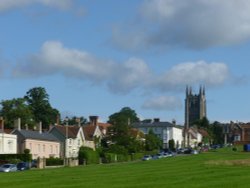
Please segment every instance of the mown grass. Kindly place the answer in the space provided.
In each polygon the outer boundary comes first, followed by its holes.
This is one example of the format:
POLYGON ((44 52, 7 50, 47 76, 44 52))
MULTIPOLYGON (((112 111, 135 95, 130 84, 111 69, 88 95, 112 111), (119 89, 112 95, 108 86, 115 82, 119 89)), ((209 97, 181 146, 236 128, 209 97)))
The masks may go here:
POLYGON ((109 164, 82 166, 70 168, 66 168, 39 170, 32 170, 23 172, 11 173, 0 173, 0 185, 5 188, 9 187, 22 188, 44 188, 55 187, 94 188, 137 188, 141 187, 146 188, 159 188, 157 187, 178 188, 180 187, 187 188, 191 187, 196 188, 200 187, 239 188, 249 188, 248 182, 250 178, 250 167, 248 166, 233 164, 235 165, 228 165, 223 163, 215 164, 208 161, 227 161, 236 160, 240 161, 250 158, 250 154, 239 151, 235 152, 230 149, 223 149, 219 151, 210 152, 197 155, 182 156, 149 161, 141 161, 126 163, 109 164))

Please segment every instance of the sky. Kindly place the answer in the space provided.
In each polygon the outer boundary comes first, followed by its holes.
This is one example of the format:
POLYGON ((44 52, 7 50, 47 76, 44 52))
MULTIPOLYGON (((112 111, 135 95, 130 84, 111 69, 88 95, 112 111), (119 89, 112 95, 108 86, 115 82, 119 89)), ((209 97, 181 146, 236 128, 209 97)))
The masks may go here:
POLYGON ((9 100, 15 98, 23 97, 27 91, 35 87, 44 87, 49 95, 49 100, 52 107, 58 109, 63 117, 68 116, 83 116, 98 115, 101 121, 107 121, 110 115, 119 111, 124 107, 129 107, 135 111, 140 119, 148 119, 159 118, 163 121, 171 121, 175 119, 178 124, 184 124, 184 110, 185 90, 187 85, 193 87, 193 93, 198 93, 200 85, 205 86, 206 90, 207 110, 207 118, 211 121, 227 122, 231 121, 250 122, 250 102, 249 98, 250 88, 249 78, 250 74, 250 2, 246 0, 184 0, 180 1, 172 0, 80 0, 0 0, 0 100, 9 100))

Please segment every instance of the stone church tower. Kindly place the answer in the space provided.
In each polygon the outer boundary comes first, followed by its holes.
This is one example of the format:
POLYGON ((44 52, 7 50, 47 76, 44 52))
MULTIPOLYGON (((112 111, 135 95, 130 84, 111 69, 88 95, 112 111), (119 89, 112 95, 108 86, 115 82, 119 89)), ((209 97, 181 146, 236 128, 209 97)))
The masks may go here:
POLYGON ((187 85, 186 90, 185 109, 185 120, 184 135, 185 145, 189 146, 189 138, 188 133, 189 127, 191 127, 195 121, 196 121, 203 118, 204 117, 206 117, 206 102, 205 91, 205 87, 200 86, 199 93, 200 94, 193 94, 192 91, 192 87, 188 87, 187 85))

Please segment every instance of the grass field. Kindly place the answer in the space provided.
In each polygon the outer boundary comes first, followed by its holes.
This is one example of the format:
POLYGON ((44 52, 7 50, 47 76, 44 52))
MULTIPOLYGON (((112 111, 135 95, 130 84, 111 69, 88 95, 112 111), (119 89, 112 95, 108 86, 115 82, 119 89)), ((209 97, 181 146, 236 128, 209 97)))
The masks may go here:
POLYGON ((242 152, 235 152, 230 149, 223 149, 219 151, 209 152, 197 155, 182 156, 149 161, 141 161, 125 163, 107 164, 74 167, 70 168, 64 168, 40 170, 32 170, 23 172, 7 173, 0 173, 0 185, 4 188, 10 187, 17 188, 44 188, 55 187, 94 188, 123 188, 128 187, 133 188, 137 188, 141 187, 146 188, 156 188, 160 187, 165 188, 177 188, 181 187, 186 188, 192 187, 223 188, 249 188, 250 172, 250 154, 242 152))

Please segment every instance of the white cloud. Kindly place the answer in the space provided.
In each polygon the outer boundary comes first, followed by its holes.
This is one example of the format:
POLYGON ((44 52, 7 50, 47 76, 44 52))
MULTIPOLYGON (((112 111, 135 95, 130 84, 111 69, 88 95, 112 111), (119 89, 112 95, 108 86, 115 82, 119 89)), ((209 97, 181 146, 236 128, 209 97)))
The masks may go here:
POLYGON ((170 111, 177 110, 182 108, 182 103, 180 99, 173 96, 161 96, 157 97, 149 99, 143 103, 142 107, 146 109, 157 110, 161 110, 166 111, 164 110, 170 111))
POLYGON ((129 49, 162 48, 180 46, 195 49, 202 49, 215 46, 223 46, 235 44, 247 41, 250 39, 250 4, 248 0, 197 0, 182 1, 170 0, 145 0, 140 9, 140 20, 131 27, 126 28, 115 29, 113 35, 113 41, 121 47, 129 49))
POLYGON ((39 52, 30 56, 25 62, 19 62, 13 70, 13 76, 18 78, 23 77, 30 77, 34 78, 39 76, 60 74, 66 78, 82 81, 87 81, 94 84, 101 84, 107 86, 112 92, 125 94, 138 89, 143 92, 149 92, 154 93, 162 90, 170 92, 173 91, 183 90, 187 84, 190 85, 204 84, 209 87, 223 85, 231 76, 228 68, 226 64, 217 62, 209 63, 203 61, 182 63, 174 66, 172 68, 161 73, 154 73, 142 59, 135 58, 131 58, 122 63, 117 63, 110 60, 102 59, 98 58, 91 54, 82 50, 66 48, 60 41, 47 41, 42 46, 39 52))
POLYGON ((72 6, 72 4, 73 0, 1 0, 0 3, 0 12, 16 8, 28 6, 34 4, 40 4, 46 6, 53 7, 61 9, 67 9, 72 6))
POLYGON ((229 69, 227 65, 223 63, 214 62, 212 63, 208 63, 204 61, 200 61, 196 62, 190 62, 178 64, 173 67, 169 70, 162 74, 155 83, 155 87, 160 88, 163 90, 171 90, 175 89, 182 88, 186 85, 192 85, 203 84, 207 86, 215 86, 222 85, 229 79, 230 75, 229 69))

